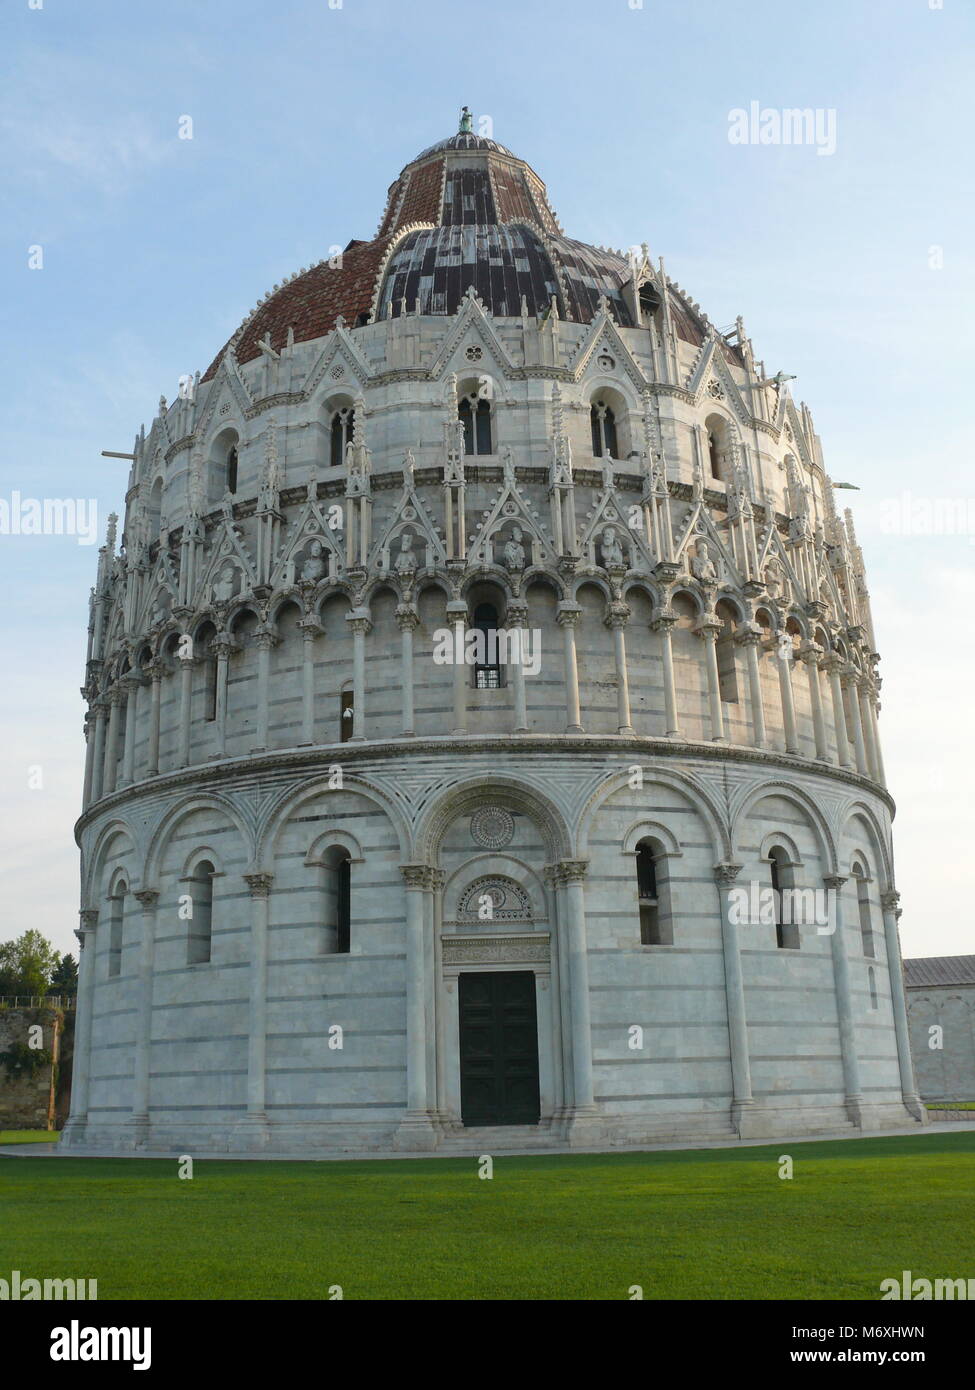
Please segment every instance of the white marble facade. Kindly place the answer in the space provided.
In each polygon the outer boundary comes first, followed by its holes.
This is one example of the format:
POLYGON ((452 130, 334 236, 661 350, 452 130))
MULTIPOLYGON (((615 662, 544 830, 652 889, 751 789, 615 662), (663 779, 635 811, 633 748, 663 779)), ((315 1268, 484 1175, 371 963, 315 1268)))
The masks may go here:
POLYGON ((635 1145, 661 1138, 813 1132, 920 1121, 904 1007, 887 792, 878 735, 878 662, 862 562, 849 515, 838 516, 810 414, 755 358, 742 323, 722 335, 641 247, 628 257, 566 240, 534 172, 499 145, 462 132, 413 160, 393 186, 378 238, 274 288, 218 357, 136 440, 120 550, 112 520, 92 599, 82 860, 82 965, 69 1148, 297 1152, 448 1150, 464 1143, 458 984, 467 972, 531 973, 537 1017, 538 1122, 505 1128, 507 1144, 635 1145), (835 893, 831 931, 736 918, 730 889, 770 886, 835 893), (500 659, 443 660, 470 632, 504 635, 500 659))

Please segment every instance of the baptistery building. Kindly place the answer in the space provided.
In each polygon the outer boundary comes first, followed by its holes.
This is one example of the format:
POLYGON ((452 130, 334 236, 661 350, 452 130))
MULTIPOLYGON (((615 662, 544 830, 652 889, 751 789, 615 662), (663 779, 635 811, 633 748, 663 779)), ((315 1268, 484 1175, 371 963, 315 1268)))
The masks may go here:
POLYGON ((84 805, 76 831, 82 854, 81 971, 72 1111, 63 1142, 72 1150, 311 1153, 633 1146, 660 1140, 830 1132, 923 1122, 912 1070, 899 949, 891 822, 878 730, 878 656, 862 559, 849 512, 839 513, 810 412, 756 357, 742 320, 719 329, 643 245, 612 251, 567 236, 533 167, 472 128, 465 112, 459 131, 413 157, 390 186, 377 231, 271 288, 215 357, 135 438, 122 525, 112 516, 90 603, 84 805))

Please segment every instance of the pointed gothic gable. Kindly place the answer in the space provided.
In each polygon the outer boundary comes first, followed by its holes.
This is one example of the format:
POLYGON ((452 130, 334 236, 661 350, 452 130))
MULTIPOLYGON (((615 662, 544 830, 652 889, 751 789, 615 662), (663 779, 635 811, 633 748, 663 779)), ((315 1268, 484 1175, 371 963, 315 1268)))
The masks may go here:
POLYGON ((295 561, 313 540, 320 540, 329 554, 327 573, 331 579, 342 573, 345 561, 343 539, 345 534, 341 528, 332 528, 329 524, 329 513, 335 504, 314 498, 308 498, 286 532, 271 569, 270 582, 272 588, 291 587, 300 576, 295 573, 295 561))
POLYGON ((731 409, 739 425, 747 425, 752 417, 751 404, 746 404, 732 375, 723 352, 719 350, 718 340, 712 335, 703 344, 697 360, 691 370, 684 387, 694 398, 694 404, 699 407, 705 399, 709 382, 713 380, 719 382, 723 392, 722 401, 731 409))
POLYGON ((240 534, 240 525, 234 526, 224 517, 211 535, 207 563, 197 583, 195 601, 198 606, 208 606, 211 600, 212 586, 220 570, 229 559, 243 576, 242 591, 253 590, 258 584, 256 568, 252 557, 240 534))
POLYGON ((616 488, 612 486, 600 490, 584 521, 579 543, 580 554, 589 554, 591 563, 597 564, 596 549, 601 529, 610 526, 626 535, 630 551, 628 568, 634 568, 635 551, 649 570, 655 563, 647 544, 643 527, 642 505, 634 501, 640 512, 639 529, 630 526, 630 518, 616 488))
POLYGON ((716 526, 709 509, 699 501, 691 506, 680 526, 674 549, 675 560, 682 561, 696 540, 706 540, 720 558, 722 568, 722 580, 738 584, 743 582, 744 577, 740 572, 732 550, 728 543, 727 535, 723 536, 716 526))
POLYGON ((602 306, 592 320, 569 365, 574 383, 581 382, 597 352, 605 349, 621 363, 633 385, 641 394, 648 383, 645 375, 623 339, 607 307, 602 306))
POLYGON ((488 510, 488 516, 477 523, 473 531, 469 533, 469 553, 472 560, 487 564, 494 563, 494 537, 505 525, 519 525, 535 538, 529 564, 550 563, 555 559, 555 546, 538 512, 519 487, 512 468, 506 465, 504 480, 488 510))
POLYGON ((160 601, 165 595, 169 600, 167 607, 171 611, 172 605, 177 602, 178 591, 178 577, 172 557, 165 551, 158 555, 144 588, 142 602, 137 621, 142 628, 147 629, 154 625, 154 616, 159 606, 160 601))
POLYGON ((218 408, 228 402, 231 407, 226 423, 235 425, 243 441, 244 433, 244 422, 253 404, 253 399, 235 358, 229 350, 222 359, 210 386, 206 404, 197 423, 194 433, 197 442, 202 443, 207 437, 217 418, 218 408), (231 418, 231 413, 236 410, 237 419, 231 418))
POLYGON ((308 371, 302 391, 305 400, 311 399, 319 390, 324 382, 329 390, 344 390, 356 393, 365 388, 369 383, 372 373, 368 363, 342 320, 337 324, 327 338, 319 355, 308 371), (333 374, 340 366, 342 370, 340 377, 333 374))
POLYGON ((388 519, 373 545, 368 567, 384 573, 395 573, 397 552, 395 544, 402 532, 409 530, 423 539, 426 553, 423 557, 416 556, 418 569, 434 566, 446 566, 447 558, 440 528, 434 521, 429 508, 419 495, 412 483, 405 483, 398 501, 392 508, 388 519))
POLYGON ((430 379, 439 380, 447 373, 455 372, 459 375, 475 373, 484 363, 471 363, 462 354, 467 348, 476 346, 486 350, 500 374, 506 377, 515 369, 515 365, 496 332, 492 322, 483 305, 473 292, 469 292, 459 308, 452 326, 429 368, 430 379))

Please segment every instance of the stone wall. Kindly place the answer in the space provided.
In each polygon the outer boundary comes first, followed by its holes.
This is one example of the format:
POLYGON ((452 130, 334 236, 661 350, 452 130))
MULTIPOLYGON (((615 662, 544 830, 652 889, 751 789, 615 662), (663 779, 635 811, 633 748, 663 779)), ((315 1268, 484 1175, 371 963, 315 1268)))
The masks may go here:
POLYGON ((38 1008, 0 1008, 0 1129, 55 1129, 55 1102, 64 1015, 60 1009, 42 1007, 38 1008), (40 1051, 49 1058, 33 1068, 22 1057, 23 1051, 31 1046, 30 1028, 39 1025, 42 1031, 40 1051))
POLYGON ((912 1051, 919 1093, 926 1102, 975 1100, 975 986, 967 985, 941 986, 927 985, 910 987, 906 991, 912 1051), (940 1034, 931 1035, 933 1026, 941 1029, 940 1034), (932 1041, 942 1045, 932 1047, 932 1041))

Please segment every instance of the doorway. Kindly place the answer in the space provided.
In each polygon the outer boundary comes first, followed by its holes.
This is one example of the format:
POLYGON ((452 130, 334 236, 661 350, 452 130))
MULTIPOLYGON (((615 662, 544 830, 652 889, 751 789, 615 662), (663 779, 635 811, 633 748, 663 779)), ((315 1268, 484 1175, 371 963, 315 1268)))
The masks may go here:
POLYGON ((459 996, 461 1109, 464 1126, 528 1125, 540 1122, 538 1034, 536 1014, 535 975, 532 971, 501 972, 471 971, 459 974, 459 996))

